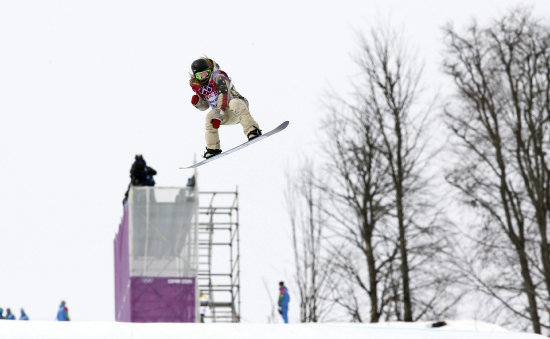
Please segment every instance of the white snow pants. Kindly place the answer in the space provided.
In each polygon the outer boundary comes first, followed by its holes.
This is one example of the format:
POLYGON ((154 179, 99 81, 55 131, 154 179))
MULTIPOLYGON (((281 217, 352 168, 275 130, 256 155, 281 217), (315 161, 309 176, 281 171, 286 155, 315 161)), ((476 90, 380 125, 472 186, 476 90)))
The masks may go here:
MULTIPOLYGON (((229 101, 223 120, 220 125, 234 125, 240 123, 242 126, 245 136, 247 136, 249 132, 260 127, 250 114, 248 107, 244 101, 235 97, 229 101)), ((205 123, 205 131, 206 147, 210 149, 220 149, 220 142, 218 130, 213 128, 211 121, 216 109, 213 109, 207 113, 205 123)))

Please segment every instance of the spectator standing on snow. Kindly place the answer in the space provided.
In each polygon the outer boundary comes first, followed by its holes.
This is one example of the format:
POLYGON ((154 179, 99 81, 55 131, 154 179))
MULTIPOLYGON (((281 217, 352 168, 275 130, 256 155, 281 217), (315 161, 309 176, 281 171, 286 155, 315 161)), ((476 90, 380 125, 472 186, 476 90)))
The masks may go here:
POLYGON ((16 320, 16 318, 11 311, 11 309, 9 308, 7 308, 6 313, 6 319, 9 320, 16 320))
POLYGON ((3 310, 0 306, 0 320, 5 319, 3 315, 3 310))
POLYGON ((282 281, 280 282, 279 283, 279 296, 278 300, 279 312, 281 315, 284 321, 284 323, 288 323, 288 306, 290 299, 290 298, 287 287, 285 286, 283 281, 282 281))
POLYGON ((69 315, 68 313, 68 309, 64 300, 60 304, 57 315, 57 320, 60 321, 70 321, 69 315))
POLYGON ((21 313, 19 320, 29 320, 29 319, 23 308, 22 307, 20 311, 21 313))

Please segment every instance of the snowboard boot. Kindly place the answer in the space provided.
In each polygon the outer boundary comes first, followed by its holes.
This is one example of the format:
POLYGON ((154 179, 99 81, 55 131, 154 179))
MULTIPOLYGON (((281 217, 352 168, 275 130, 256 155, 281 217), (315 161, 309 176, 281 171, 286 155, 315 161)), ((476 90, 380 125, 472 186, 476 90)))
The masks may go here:
POLYGON ((221 153, 223 151, 220 149, 212 149, 206 148, 206 152, 204 153, 203 158, 207 159, 211 157, 221 153))
POLYGON ((262 135, 262 131, 260 129, 256 128, 255 129, 249 132, 247 136, 248 140, 249 141, 261 135, 262 135))

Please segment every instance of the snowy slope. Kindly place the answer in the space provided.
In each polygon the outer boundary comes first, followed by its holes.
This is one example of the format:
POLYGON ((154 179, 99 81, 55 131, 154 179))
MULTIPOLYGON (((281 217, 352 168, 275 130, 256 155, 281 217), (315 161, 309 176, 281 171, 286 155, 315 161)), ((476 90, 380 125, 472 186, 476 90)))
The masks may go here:
POLYGON ((198 338, 202 339, 209 338, 221 339, 232 338, 247 339, 282 338, 286 339, 297 338, 303 339, 308 338, 365 338, 388 339, 468 339, 479 338, 490 339, 494 338, 503 339, 532 339, 545 337, 533 334, 509 332, 497 326, 481 322, 467 321, 450 321, 447 326, 439 328, 430 328, 430 323, 407 323, 365 324, 334 323, 306 324, 194 324, 183 324, 151 323, 146 324, 105 322, 84 322, 2 321, 0 325, 0 339, 60 339, 77 338, 81 339, 96 338, 137 339, 161 338, 165 339, 176 338, 183 338, 187 339, 198 338))

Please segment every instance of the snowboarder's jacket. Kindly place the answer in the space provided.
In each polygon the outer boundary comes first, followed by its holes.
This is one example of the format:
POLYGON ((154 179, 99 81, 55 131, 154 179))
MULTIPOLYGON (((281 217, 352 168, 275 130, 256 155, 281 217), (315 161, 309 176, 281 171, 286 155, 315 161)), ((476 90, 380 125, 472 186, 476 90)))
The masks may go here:
POLYGON ((288 307, 289 302, 290 298, 289 295, 288 290, 284 285, 279 288, 280 295, 279 293, 278 306, 281 307, 283 309, 287 309, 288 307))
POLYGON ((206 84, 201 84, 193 75, 190 81, 190 86, 197 95, 199 99, 197 102, 193 101, 193 105, 200 110, 203 111, 209 108, 225 111, 230 100, 234 98, 238 98, 243 100, 248 106, 248 101, 238 93, 231 82, 231 78, 224 71, 220 70, 219 65, 211 59, 206 58, 212 69, 212 73, 209 80, 206 84))

